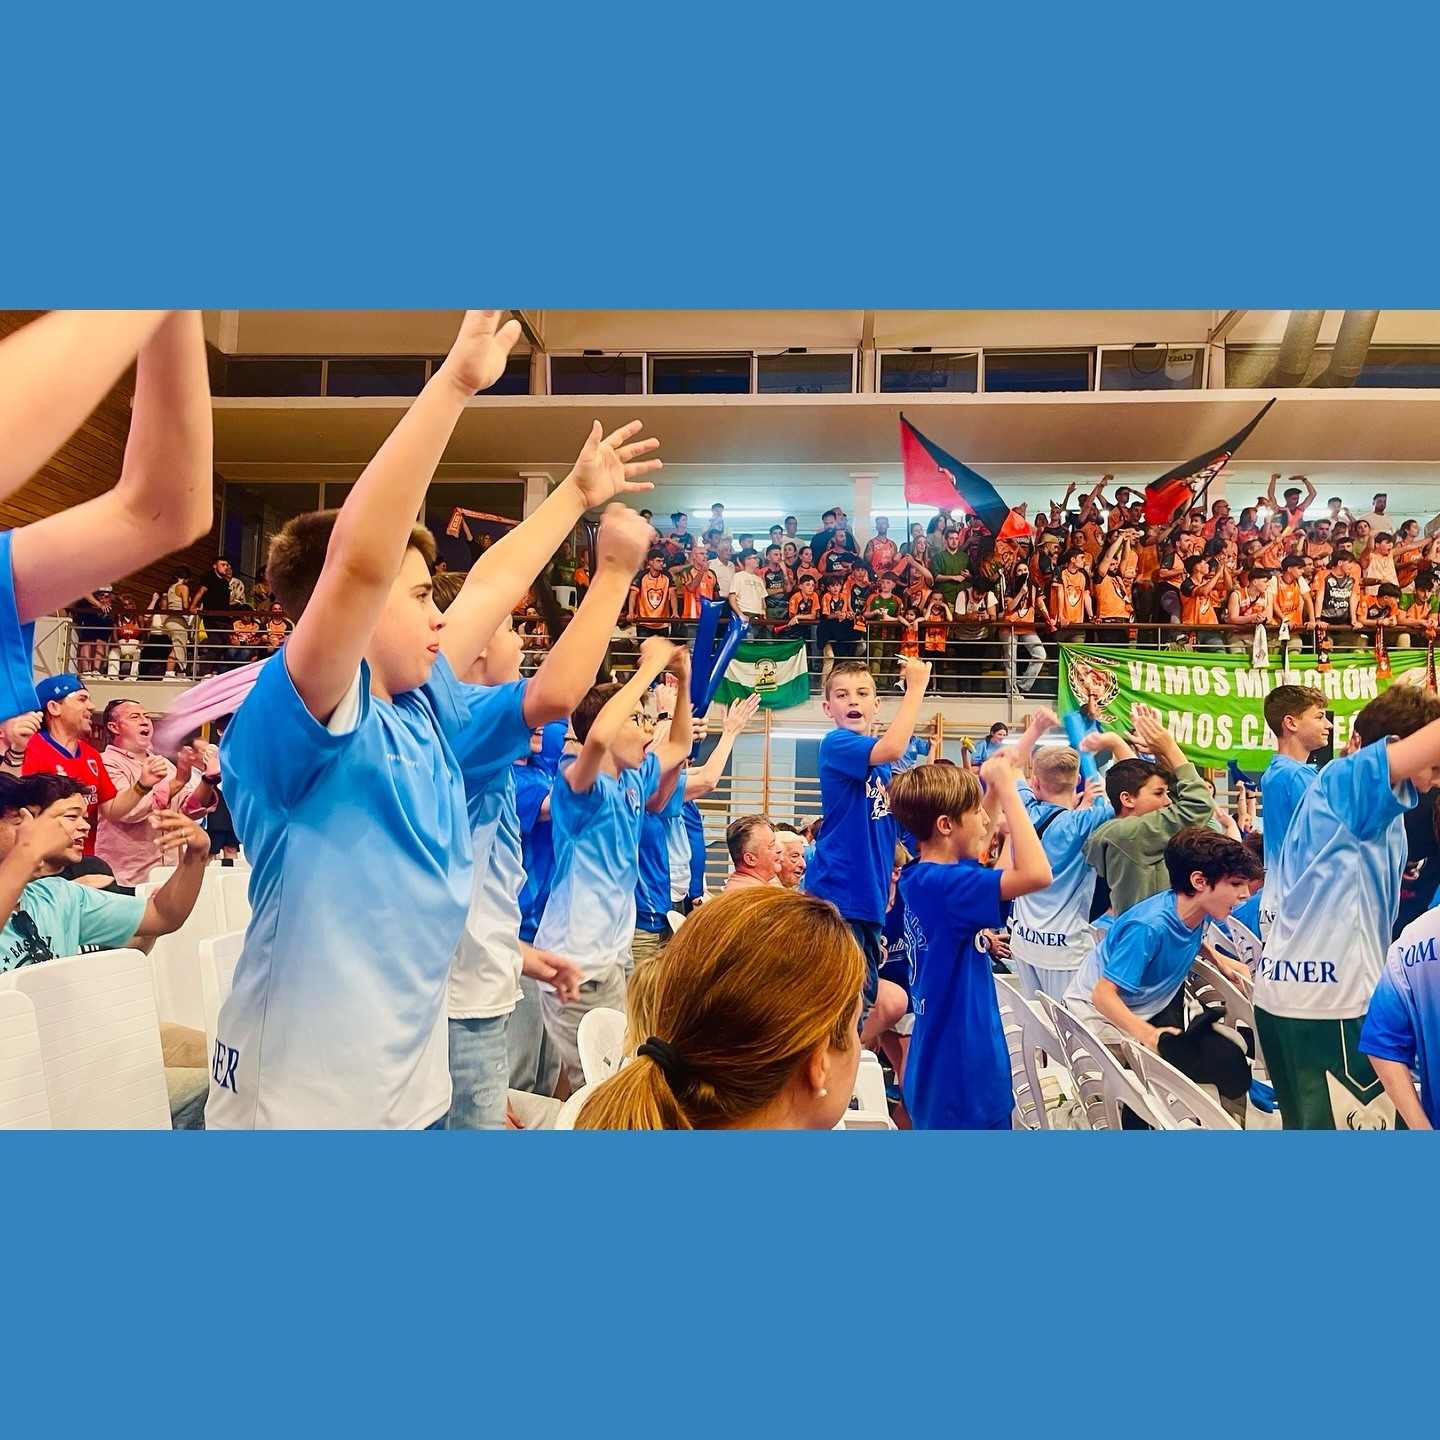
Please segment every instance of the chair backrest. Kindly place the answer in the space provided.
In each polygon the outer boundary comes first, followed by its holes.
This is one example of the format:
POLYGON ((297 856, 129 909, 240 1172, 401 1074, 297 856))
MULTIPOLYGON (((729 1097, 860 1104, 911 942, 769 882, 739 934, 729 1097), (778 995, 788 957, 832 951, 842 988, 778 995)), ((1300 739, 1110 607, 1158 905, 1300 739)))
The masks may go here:
POLYGON ((677 933, 686 918, 679 910, 669 910, 666 917, 672 934, 677 933))
POLYGON ((1051 1125, 1043 1094, 1041 1073, 1046 1057, 1065 1065, 1064 1049, 1040 1010, 1008 984, 996 983, 997 998, 1010 1064, 1015 1108, 1011 1123, 1015 1129, 1051 1129, 1051 1125))
POLYGON ((833 1129, 840 1131, 895 1131, 899 1129, 888 1116, 862 1110, 847 1110, 833 1129))
POLYGON ((0 974, 0 989, 14 989, 28 996, 34 1006, 53 1124, 58 1129, 170 1129, 170 1113, 152 972, 147 957, 136 950, 115 950, 57 959, 0 974))
POLYGON ((573 1130, 580 1111, 594 1086, 587 1084, 574 1092, 564 1103, 556 1117, 553 1128, 557 1130, 573 1130))
POLYGON ((159 865, 152 868, 147 875, 145 883, 152 892, 168 881, 176 872, 176 866, 159 865))
POLYGON ((1232 915, 1224 921, 1219 928, 1228 939, 1229 943, 1227 948, 1251 969, 1252 973, 1258 969, 1263 950, 1263 940, 1232 915))
POLYGON ((581 1019, 577 1033, 577 1045, 582 1069, 587 1085, 597 1084, 618 1069, 623 1058, 623 1043, 625 1031, 625 1014, 621 1011, 602 1007, 588 1011, 581 1019))
POLYGON ((859 1112, 888 1117, 888 1109, 883 1069, 877 1056, 869 1050, 862 1050, 852 1097, 859 1102, 859 1112))
POLYGON ((173 934, 157 938, 150 953, 151 963, 155 978, 156 1004, 161 1019, 198 1030, 205 1028, 205 1013, 200 974, 199 949, 201 942, 236 928, 227 924, 220 870, 212 865, 207 868, 194 908, 183 926, 173 934))
POLYGON ((36 1012, 28 996, 17 990, 0 991, 0 1129, 50 1129, 52 1124, 36 1012))
POLYGON ((230 993, 234 972, 243 948, 245 931, 237 930, 202 941, 199 948, 199 971, 204 1013, 204 1027, 207 1044, 207 1055, 214 1057, 219 1010, 230 993))
POLYGON ((1059 1040, 1065 1062, 1085 1119, 1091 1129, 1122 1129, 1122 1111, 1127 1108, 1148 1125, 1159 1124, 1143 1088, 1092 1030, 1052 998, 1042 993, 1039 1000, 1059 1040))
POLYGON ((1225 1111, 1218 1101, 1199 1085, 1160 1057, 1134 1041, 1126 1041, 1126 1049, 1132 1065, 1141 1077, 1152 1100, 1151 1106, 1163 1129, 1190 1129, 1235 1130, 1241 1128, 1225 1111))
POLYGON ((249 896, 249 884, 252 872, 248 869, 221 868, 212 864, 206 871, 206 882, 218 885, 222 912, 226 931, 244 931, 250 922, 251 906, 249 896))

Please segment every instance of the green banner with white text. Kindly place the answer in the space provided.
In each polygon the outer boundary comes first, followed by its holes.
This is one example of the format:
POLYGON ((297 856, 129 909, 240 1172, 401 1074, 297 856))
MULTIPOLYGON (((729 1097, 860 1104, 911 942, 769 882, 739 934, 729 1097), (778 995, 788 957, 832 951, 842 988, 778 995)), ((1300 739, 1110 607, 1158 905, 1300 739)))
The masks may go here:
POLYGON ((1337 752, 1349 742, 1352 717, 1389 684, 1425 686, 1427 653, 1422 649, 1390 651, 1391 680, 1378 680, 1375 656, 1368 652, 1334 653, 1328 670, 1319 670, 1315 655, 1291 653, 1288 668, 1282 668, 1278 654, 1272 653, 1269 667, 1255 668, 1248 654, 1143 651, 1083 645, 1061 645, 1059 712, 1062 716, 1092 700, 1106 729, 1128 730, 1131 705, 1151 705, 1196 765, 1220 768, 1233 759, 1246 771, 1264 770, 1275 751, 1275 741, 1263 722, 1263 703, 1270 691, 1282 683, 1309 686, 1323 691, 1336 718, 1334 741, 1337 752))

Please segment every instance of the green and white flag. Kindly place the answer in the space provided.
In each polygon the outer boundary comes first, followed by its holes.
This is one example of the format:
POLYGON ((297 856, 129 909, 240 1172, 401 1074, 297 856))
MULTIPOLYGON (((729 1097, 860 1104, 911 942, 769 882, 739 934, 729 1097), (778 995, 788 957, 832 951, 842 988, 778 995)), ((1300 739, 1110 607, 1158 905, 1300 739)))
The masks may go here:
POLYGON ((759 694, 762 708, 786 708, 804 703, 809 695, 805 641, 792 641, 741 641, 715 693, 716 702, 726 704, 753 693, 759 694))

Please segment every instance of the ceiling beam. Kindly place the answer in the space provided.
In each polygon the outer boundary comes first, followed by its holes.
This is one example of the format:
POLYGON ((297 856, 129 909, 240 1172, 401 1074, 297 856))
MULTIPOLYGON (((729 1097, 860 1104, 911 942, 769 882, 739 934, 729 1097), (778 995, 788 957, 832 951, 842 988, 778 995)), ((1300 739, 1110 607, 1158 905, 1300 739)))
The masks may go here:
POLYGON ((1233 309, 1226 312, 1218 323, 1212 327, 1207 336, 1207 343, 1213 344, 1221 342, 1248 311, 1241 309, 1233 309))
POLYGON ((520 324, 522 331, 532 350, 538 352, 545 348, 540 335, 540 311, 530 312, 522 310, 511 310, 511 315, 520 324))

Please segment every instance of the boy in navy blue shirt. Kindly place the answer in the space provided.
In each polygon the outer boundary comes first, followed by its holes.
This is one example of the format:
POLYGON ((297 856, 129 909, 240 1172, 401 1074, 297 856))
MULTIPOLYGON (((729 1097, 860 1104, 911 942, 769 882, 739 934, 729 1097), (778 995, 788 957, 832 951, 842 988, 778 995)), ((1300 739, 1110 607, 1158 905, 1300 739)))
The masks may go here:
POLYGON ((986 761, 979 775, 953 766, 924 765, 904 772, 889 783, 890 800, 896 819, 916 837, 921 857, 899 875, 899 892, 913 923, 916 943, 911 999, 915 1019, 904 1076, 905 1103, 914 1129, 1008 1129, 1014 1105, 1009 1065, 988 953, 976 944, 979 930, 1002 928, 1007 903, 1051 884, 1051 867, 1018 791, 1019 770, 1013 755, 1001 753, 986 761), (1009 827, 1010 839, 1005 862, 995 870, 979 864, 989 848, 992 825, 987 803, 997 804, 1009 827))
POLYGON ((879 970, 884 961, 883 930, 896 837, 887 791, 894 764, 902 759, 909 744, 932 670, 928 663, 901 658, 905 694, 896 717, 878 739, 871 734, 879 704, 875 678, 861 661, 839 661, 825 679, 823 708, 836 727, 820 742, 819 774, 824 822, 806 878, 805 890, 834 904, 855 934, 867 961, 863 1008, 867 1014, 877 995, 879 970))

